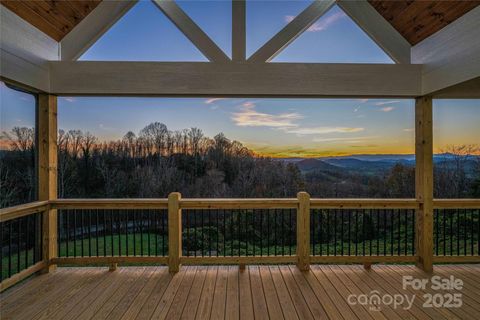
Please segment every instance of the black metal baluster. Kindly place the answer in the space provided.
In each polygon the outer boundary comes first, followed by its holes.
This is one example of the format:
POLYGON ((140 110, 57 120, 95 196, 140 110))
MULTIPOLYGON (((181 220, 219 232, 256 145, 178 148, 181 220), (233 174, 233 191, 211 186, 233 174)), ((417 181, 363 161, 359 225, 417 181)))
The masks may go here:
POLYGON ((390 216, 390 220, 391 226, 390 231, 390 253, 392 257, 394 253, 394 215, 393 210, 389 210, 390 216))
MULTIPOLYGON (((13 220, 12 220, 8 222, 9 226, 9 235, 8 254, 8 277, 11 277, 12 273, 12 245, 13 227, 13 220)), ((3 261, 2 262, 3 264, 3 261)))
POLYGON ((386 210, 384 209, 383 208, 384 225, 384 245, 383 252, 385 257, 387 251, 386 250, 387 231, 387 219, 386 210))
POLYGON ((338 255, 337 254, 337 246, 336 248, 337 242, 337 214, 338 212, 336 208, 333 212, 334 214, 334 247, 334 256, 338 255))
POLYGON ((190 217, 190 211, 188 210, 186 210, 185 214, 187 237, 187 256, 190 256, 190 250, 191 252, 190 243, 191 242, 190 235, 190 220, 189 215, 190 217))
POLYGON ((355 256, 358 256, 358 212, 359 211, 355 210, 355 256))
POLYGON ((106 209, 104 209, 103 211, 102 209, 103 215, 103 252, 104 256, 107 256, 107 242, 106 238, 107 230, 107 224, 106 209))
POLYGON ((246 256, 250 255, 249 254, 248 247, 249 238, 248 233, 248 212, 246 208, 245 211, 245 238, 246 252, 246 256))
POLYGON ((62 243, 62 236, 64 232, 60 225, 61 217, 61 211, 57 213, 57 231, 58 235, 57 242, 57 257, 58 257, 62 256, 60 255, 62 243))
POLYGON ((453 255, 453 216, 451 211, 449 209, 448 214, 449 221, 450 229, 449 227, 450 239, 450 255, 453 255))
POLYGON ((379 255, 380 237, 380 210, 375 210, 377 214, 376 224, 375 225, 376 245, 376 253, 377 257, 379 255))
POLYGON ((193 210, 193 217, 194 223, 193 221, 194 230, 193 228, 194 236, 194 242, 195 246, 194 255, 196 258, 197 254, 197 249, 196 247, 198 242, 197 241, 197 216, 198 212, 197 210, 193 210))
POLYGON ((140 218, 141 216, 139 223, 140 221, 140 250, 141 254, 139 255, 143 256, 144 254, 144 231, 143 227, 145 216, 145 210, 141 210, 140 214, 140 218))
POLYGON ((397 252, 399 256, 401 252, 401 219, 400 210, 395 210, 396 214, 398 217, 398 231, 397 229, 398 235, 397 234, 398 239, 398 247, 397 252))
POLYGON ((412 218, 412 228, 411 237, 412 255, 415 255, 416 250, 415 245, 415 210, 411 210, 412 218))
POLYGON ((110 209, 110 232, 111 240, 110 238, 111 246, 111 256, 114 256, 114 226, 113 219, 114 219, 113 215, 113 211, 114 210, 110 209))
POLYGON ((74 252, 73 256, 76 257, 77 257, 77 245, 76 241, 77 225, 77 213, 75 208, 73 214, 74 218, 74 222, 73 235, 73 242, 74 252))
POLYGON ((20 272, 21 267, 20 258, 21 239, 21 222, 22 218, 18 218, 17 221, 17 272, 20 272))
POLYGON ((204 214, 205 210, 200 209, 199 211, 201 216, 200 215, 201 221, 201 228, 202 232, 201 243, 201 255, 203 258, 204 254, 204 250, 205 252, 204 245, 204 214))
POLYGON ((330 254, 330 211, 332 210, 328 209, 326 210, 327 214, 327 227, 326 242, 325 240, 326 246, 327 256, 331 255, 330 254))
POLYGON ((318 239, 319 245, 319 255, 322 256, 323 254, 323 213, 322 211, 317 209, 315 211, 318 216, 319 226, 319 235, 318 239))
POLYGON ((464 217, 464 221, 463 219, 464 225, 464 254, 466 257, 467 253, 467 219, 466 221, 467 217, 466 209, 463 209, 464 217))
POLYGON ((212 229, 211 216, 211 209, 208 209, 208 222, 209 230, 208 234, 209 240, 209 255, 211 258, 212 246, 212 233, 209 231, 212 229))
POLYGON ((225 211, 226 210, 222 209, 223 225, 223 236, 224 234, 223 241, 223 252, 222 250, 223 256, 225 256, 227 255, 226 248, 226 238, 227 240, 226 231, 227 229, 226 224, 226 220, 225 211))
POLYGON ((233 223, 234 218, 234 214, 233 210, 228 212, 230 212, 230 234, 231 250, 231 256, 234 256, 233 245, 234 239, 233 241, 234 235, 234 226, 233 228, 234 221, 233 223))
POLYGON ((216 212, 216 255, 218 258, 219 254, 219 236, 220 232, 219 221, 219 210, 214 211, 216 212))
POLYGON ((263 222, 263 213, 264 211, 260 209, 260 215, 259 213, 260 221, 260 252, 260 256, 263 256, 263 226, 262 220, 263 222))
POLYGON ((457 256, 461 255, 460 254, 460 211, 457 209, 455 209, 455 215, 457 218, 457 256))
POLYGON ((447 222, 446 218, 445 209, 442 209, 443 217, 443 255, 446 255, 446 245, 447 241, 446 234, 446 220, 447 222))
POLYGON ((348 254, 350 257, 351 253, 351 218, 352 212, 350 209, 348 212, 348 254))
POLYGON ((81 238, 80 236, 81 244, 81 256, 84 257, 84 210, 82 209, 80 214, 81 214, 80 218, 81 228, 81 238))
POLYGON ((473 257, 474 253, 474 242, 475 238, 474 233, 474 222, 473 209, 470 209, 470 218, 471 224, 470 222, 471 228, 471 241, 470 239, 471 245, 471 254, 473 257))
POLYGON ((270 254, 270 209, 267 209, 267 256, 271 255, 270 254))
MULTIPOLYGON (((28 268, 29 264, 28 260, 29 257, 30 239, 29 224, 31 217, 30 215, 25 217, 26 224, 25 233, 25 260, 24 267, 25 269, 28 268)), ((3 264, 3 260, 1 256, 0 259, 0 264, 3 264)), ((0 275, 2 275, 2 273, 0 270, 0 275)), ((1 248, 0 251, 2 251, 1 248)))
POLYGON ((289 218, 290 224, 289 222, 290 227, 289 238, 290 245, 289 246, 289 255, 292 255, 293 237, 294 233, 293 234, 291 227, 292 229, 294 225, 292 219, 292 213, 294 209, 290 209, 289 212, 289 218))
POLYGON ((242 238, 241 229, 241 221, 242 211, 240 208, 237 213, 237 226, 238 226, 237 231, 238 253, 237 251, 238 256, 240 256, 241 248, 241 242, 242 238))
POLYGON ((340 210, 341 214, 341 228, 340 233, 341 231, 341 254, 343 257, 344 253, 344 210, 340 210))
POLYGON ((286 255, 285 254, 285 233, 284 220, 285 210, 283 209, 280 210, 281 214, 281 235, 282 252, 282 256, 286 255))
POLYGON ((312 255, 316 255, 316 247, 315 234, 316 236, 315 222, 316 210, 312 210, 311 215, 311 224, 310 228, 314 231, 311 233, 312 247, 312 255))
POLYGON ((132 213, 133 232, 133 254, 134 256, 138 255, 136 253, 136 210, 133 210, 132 213))
MULTIPOLYGON (((70 215, 69 211, 65 210, 64 209, 63 213, 65 216, 66 224, 65 228, 66 232, 66 252, 65 256, 68 257, 69 255, 69 250, 70 232, 69 215, 70 215)), ((35 247, 34 241, 35 243, 35 237, 33 241, 33 246, 35 247)))
MULTIPOLYGON (((96 223, 96 255, 98 258, 99 254, 99 220, 98 209, 95 209, 96 223)), ((68 226, 68 221, 67 224, 68 226)), ((68 245, 68 240, 67 243, 68 245)), ((68 249, 67 250, 68 252, 68 249)))
POLYGON ((126 213, 126 226, 125 230, 126 246, 126 255, 129 256, 129 231, 128 233, 129 227, 129 211, 127 208, 126 213))
POLYGON ((165 250, 166 246, 165 239, 166 232, 165 231, 165 217, 166 213, 162 213, 162 255, 165 256, 165 250))
POLYGON ((366 246, 366 225, 365 221, 366 215, 366 210, 362 210, 362 246, 363 256, 365 256, 366 246))
POLYGON ((88 243, 89 253, 89 257, 91 257, 91 251, 92 253, 91 244, 91 211, 89 208, 88 213, 88 219, 89 223, 88 230, 88 243))
POLYGON ((405 213, 404 224, 405 233, 404 240, 404 255, 406 256, 408 253, 408 240, 407 242, 408 236, 408 208, 405 213))
POLYGON ((277 223, 277 209, 274 209, 274 242, 274 255, 277 256, 277 223))

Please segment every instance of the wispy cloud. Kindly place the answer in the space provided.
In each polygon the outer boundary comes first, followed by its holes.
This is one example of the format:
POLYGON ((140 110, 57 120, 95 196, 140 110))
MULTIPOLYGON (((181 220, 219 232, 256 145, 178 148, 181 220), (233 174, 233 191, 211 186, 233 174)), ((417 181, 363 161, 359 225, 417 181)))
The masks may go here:
POLYGON ((359 106, 355 108, 353 112, 355 113, 359 111, 361 107, 362 106, 359 106))
POLYGON ((115 129, 116 128, 105 126, 104 124, 100 123, 99 126, 100 129, 107 131, 114 131, 115 129))
POLYGON ((224 98, 209 98, 211 99, 207 99, 203 102, 206 104, 211 104, 218 101, 226 99, 224 98))
POLYGON ((283 113, 277 115, 259 112, 255 108, 255 104, 252 102, 246 102, 242 104, 242 110, 238 112, 232 114, 232 119, 237 126, 246 127, 261 127, 284 128, 290 128, 299 126, 294 122, 304 117, 298 113, 283 113))
POLYGON ((356 127, 312 127, 310 128, 299 128, 285 129, 286 132, 295 134, 300 135, 312 135, 320 134, 343 133, 354 133, 364 131, 364 128, 356 127))
POLYGON ((394 107, 388 106, 390 107, 384 107, 379 110, 379 111, 386 112, 390 112, 394 110, 396 108, 394 107))
POLYGON ((374 104, 377 106, 381 106, 391 104, 395 104, 401 102, 398 100, 391 100, 389 101, 381 101, 374 104))
POLYGON ((355 144, 364 142, 372 139, 376 137, 372 136, 365 136, 363 137, 345 137, 325 138, 314 138, 313 141, 316 142, 339 142, 347 144, 355 144))
POLYGON ((412 132, 416 129, 412 128, 406 128, 404 129, 403 130, 403 131, 408 132, 412 132))
POLYGON ((73 97, 63 97, 64 100, 71 103, 75 102, 77 100, 73 97))
POLYGON ((357 101, 361 103, 365 103, 369 101, 369 99, 358 99, 357 101))
MULTIPOLYGON (((336 22, 341 19, 347 16, 344 12, 337 12, 337 13, 323 17, 318 21, 316 22, 307 29, 308 32, 316 32, 323 31, 327 29, 336 22)), ((289 23, 290 22, 296 17, 292 15, 288 15, 286 16, 285 17, 285 22, 289 23)))

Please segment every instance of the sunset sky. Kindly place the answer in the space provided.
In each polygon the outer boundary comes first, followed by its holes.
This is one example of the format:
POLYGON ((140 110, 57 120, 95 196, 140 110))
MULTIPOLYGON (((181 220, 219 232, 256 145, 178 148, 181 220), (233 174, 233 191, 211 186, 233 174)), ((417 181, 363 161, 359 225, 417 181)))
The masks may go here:
MULTIPOLYGON (((83 97, 59 97, 58 128, 87 130, 103 140, 120 139, 128 130, 137 133, 149 123, 157 121, 166 124, 171 131, 192 127, 200 127, 209 138, 222 131, 230 139, 239 141, 260 154, 277 157, 313 157, 358 154, 414 153, 414 99, 246 99, 83 97)), ((131 10, 82 56, 81 60, 206 61, 201 54, 150 1, 142 1, 131 10)), ((380 49, 337 7, 333 8, 281 53, 273 62, 344 62, 392 63, 389 57, 380 49)), ((480 144, 480 100, 435 100, 434 105, 434 152, 439 152, 449 144, 480 144)), ((305 1, 282 1, 282 6, 266 1, 247 1, 247 55, 251 54, 303 10, 311 2, 305 1)), ((179 1, 180 5, 229 56, 231 49, 231 1, 179 1)), ((33 96, 6 88, 2 82, 1 89, 0 132, 8 131, 15 126, 33 126, 35 121, 33 96)))

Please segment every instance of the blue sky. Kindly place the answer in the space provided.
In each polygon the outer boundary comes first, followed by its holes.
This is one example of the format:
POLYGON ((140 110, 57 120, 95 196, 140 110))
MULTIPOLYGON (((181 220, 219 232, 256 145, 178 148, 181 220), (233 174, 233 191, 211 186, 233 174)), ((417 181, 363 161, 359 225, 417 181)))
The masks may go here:
MULTIPOLYGON (((140 1, 97 42, 82 56, 79 60, 125 60, 148 61, 208 61, 189 41, 163 14, 151 1, 140 1)), ((313 25, 275 58, 272 62, 353 62, 376 63, 394 63, 339 7, 334 6, 313 25)), ((247 1, 247 57, 251 55, 312 2, 310 1, 252 1, 247 1)), ((231 1, 177 1, 180 7, 198 24, 227 55, 231 57, 231 1)))
MULTIPOLYGON (((315 156, 372 153, 414 153, 414 101, 410 99, 250 99, 83 97, 59 97, 59 128, 88 130, 103 140, 119 139, 128 131, 138 132, 149 123, 156 121, 163 122, 173 131, 197 126, 210 138, 221 131, 231 139, 238 140, 259 153, 275 156, 315 156)), ((80 60, 197 61, 207 61, 203 56, 150 1, 142 1, 136 5, 82 56, 80 60)), ((335 6, 274 59, 272 63, 279 62, 346 62, 393 63, 338 7, 335 6)), ((434 143, 436 153, 449 144, 478 144, 480 135, 480 100, 437 100, 434 104, 434 143)), ((311 3, 311 1, 251 1, 247 1, 247 56, 253 53, 311 3)), ((182 8, 229 56, 231 52, 231 1, 177 1, 182 8)), ((1 84, 1 132, 10 130, 15 126, 34 126, 34 96, 11 90, 1 84)))

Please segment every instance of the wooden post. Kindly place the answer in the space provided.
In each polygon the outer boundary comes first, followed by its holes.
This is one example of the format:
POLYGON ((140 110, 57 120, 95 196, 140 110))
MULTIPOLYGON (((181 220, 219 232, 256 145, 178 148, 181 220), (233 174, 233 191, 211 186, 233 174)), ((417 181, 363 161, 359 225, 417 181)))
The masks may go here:
MULTIPOLYGON (((57 199, 57 97, 49 94, 40 94, 38 98, 38 192, 39 200, 52 200, 57 199)), ((43 260, 47 262, 47 266, 42 272, 49 272, 55 269, 57 265, 50 265, 50 260, 57 257, 57 210, 48 209, 44 212, 42 221, 43 227, 43 251, 42 249, 43 260)))
POLYGON ((416 198, 419 203, 419 207, 416 213, 416 244, 417 266, 427 272, 433 271, 433 143, 432 114, 432 98, 429 96, 417 98, 415 104, 415 145, 416 163, 415 182, 416 198))
POLYGON ((297 252, 298 260, 297 265, 299 269, 304 271, 309 270, 310 266, 310 195, 306 192, 299 192, 297 195, 298 202, 297 215, 297 252))
POLYGON ((182 234, 181 211, 179 203, 181 198, 181 194, 177 192, 169 193, 168 200, 168 244, 169 250, 168 255, 169 271, 175 273, 179 271, 180 265, 180 258, 182 251, 182 234))
POLYGON ((245 61, 246 57, 246 0, 234 0, 232 3, 232 60, 236 62, 241 62, 245 61))

